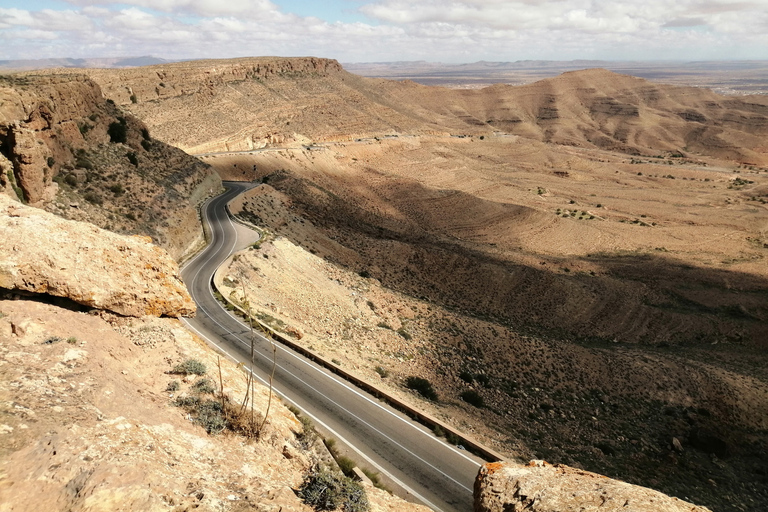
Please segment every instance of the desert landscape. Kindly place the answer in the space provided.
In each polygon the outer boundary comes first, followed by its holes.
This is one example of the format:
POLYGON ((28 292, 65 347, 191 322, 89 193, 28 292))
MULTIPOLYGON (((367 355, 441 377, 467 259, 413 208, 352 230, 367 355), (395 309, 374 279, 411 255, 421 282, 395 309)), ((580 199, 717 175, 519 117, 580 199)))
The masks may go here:
POLYGON ((140 68, 36 71, 5 80, 4 98, 15 98, 36 153, 15 142, 15 128, 3 131, 4 189, 61 216, 91 222, 119 233, 149 235, 178 261, 201 239, 193 206, 217 188, 219 179, 261 182, 230 205, 234 215, 263 232, 262 240, 235 257, 219 290, 226 300, 243 302, 243 289, 263 322, 352 372, 478 438, 513 461, 543 459, 645 486, 718 511, 759 509, 768 505, 768 302, 768 100, 765 95, 720 95, 707 88, 662 84, 602 69, 577 70, 526 85, 457 89, 354 75, 331 59, 252 58, 167 64, 140 68), (106 100, 67 116, 29 107, 30 89, 44 90, 72 81, 102 92, 106 100), (127 127, 124 142, 115 143, 109 131, 113 123, 127 127), (408 384, 414 376, 427 381, 434 394, 408 384))

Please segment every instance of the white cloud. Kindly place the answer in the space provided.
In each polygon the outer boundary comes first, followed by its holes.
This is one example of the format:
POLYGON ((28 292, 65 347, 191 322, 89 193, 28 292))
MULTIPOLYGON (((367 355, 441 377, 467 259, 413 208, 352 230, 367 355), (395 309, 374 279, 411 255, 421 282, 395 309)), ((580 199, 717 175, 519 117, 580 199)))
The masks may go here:
MULTIPOLYGON (((152 9, 168 13, 179 13, 192 14, 205 17, 236 15, 253 15, 257 17, 262 17, 267 14, 274 14, 279 13, 279 8, 273 3, 268 0, 121 0, 118 4, 152 9)), ((65 0, 72 5, 91 6, 95 4, 104 5, 113 5, 117 2, 109 0, 65 0)))
POLYGON ((417 2, 402 0, 360 1, 360 11, 376 22, 330 23, 314 17, 302 17, 281 10, 273 0, 126 0, 116 4, 106 0, 66 0, 74 7, 66 10, 28 10, 17 8, 0 8, 0 58, 65 56, 88 57, 150 54, 168 58, 229 57, 252 55, 311 55, 337 58, 344 61, 424 60, 450 62, 485 60, 551 59, 767 58, 768 0, 729 2, 725 0, 506 0, 424 0, 417 2))

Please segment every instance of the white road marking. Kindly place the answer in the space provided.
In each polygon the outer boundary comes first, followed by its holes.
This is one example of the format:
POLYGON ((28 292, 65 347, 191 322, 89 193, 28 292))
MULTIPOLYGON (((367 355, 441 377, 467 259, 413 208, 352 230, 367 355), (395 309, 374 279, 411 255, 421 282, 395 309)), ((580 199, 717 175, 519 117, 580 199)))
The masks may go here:
MULTIPOLYGON (((428 506, 437 512, 443 512, 442 510, 382 467, 362 452, 352 443, 321 420, 306 411, 302 412, 308 416, 315 422, 319 424, 333 435, 355 451, 359 455, 365 459, 370 464, 402 488, 414 496, 428 506)), ((183 318, 184 323, 192 330, 227 356, 236 363, 240 362, 225 349, 212 340, 189 323, 187 319, 183 318)), ((284 393, 280 391, 273 385, 273 391, 279 396, 289 402, 293 403, 284 393)), ((245 369, 266 386, 269 386, 268 382, 263 379, 253 372, 248 368, 245 369)))
MULTIPOLYGON (((414 425, 409 421, 399 416, 392 411, 373 400, 334 375, 324 372, 319 368, 308 363, 303 357, 296 354, 291 350, 276 344, 283 354, 291 356, 307 367, 313 369, 325 377, 329 378, 349 391, 412 428, 432 441, 439 443, 441 447, 450 449, 456 454, 479 467, 479 463, 457 449, 440 441, 414 425)), ((377 432, 383 437, 434 470, 470 493, 472 490, 406 448, 370 424, 349 411, 324 394, 318 392, 323 397, 338 408, 368 427, 377 432)), ((382 468, 347 440, 319 419, 312 415, 312 419, 342 440, 363 458, 402 487, 432 508, 439 509, 427 500, 382 468)), ((202 305, 197 306, 218 326, 233 337, 246 348, 250 348, 250 344, 243 340, 216 320, 202 305)), ((192 326, 187 319, 183 319, 187 326, 235 361, 239 362, 218 344, 192 326)), ((205 219, 211 227, 211 243, 209 247, 213 247, 216 240, 216 233, 212 226, 211 217, 205 207, 205 219)), ((231 255, 237 243, 237 232, 233 225, 231 218, 227 215, 227 220, 235 233, 235 239, 225 259, 231 255)), ((285 367, 278 365, 281 370, 309 387, 307 383, 289 371, 285 367)), ((184 264, 184 268, 196 261, 202 256, 205 250, 184 264)), ((207 287, 210 297, 214 298, 210 280, 207 287)), ((192 282, 196 281, 202 268, 196 272, 192 282)), ((269 354, 264 353, 259 349, 260 356, 269 358, 269 354)), ((221 250, 217 250, 208 260, 209 262, 221 250)), ((289 402, 289 398, 282 393, 277 393, 289 402)), ((267 384, 265 380, 254 374, 262 383, 267 384)), ((240 323, 238 319, 231 317, 240 323)), ((265 342, 267 340, 260 336, 265 342)))

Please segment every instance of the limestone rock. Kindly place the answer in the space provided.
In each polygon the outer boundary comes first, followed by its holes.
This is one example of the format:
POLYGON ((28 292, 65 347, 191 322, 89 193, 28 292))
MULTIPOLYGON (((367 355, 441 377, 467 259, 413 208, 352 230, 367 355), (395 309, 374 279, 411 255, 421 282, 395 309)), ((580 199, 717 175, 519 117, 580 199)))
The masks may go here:
POLYGON ((481 468, 475 483, 475 512, 560 512, 576 510, 583 512, 609 512, 613 511, 654 512, 708 512, 708 508, 698 506, 650 489, 611 479, 601 475, 562 465, 552 465, 542 461, 531 461, 526 467, 503 462, 486 464, 481 468))
POLYGON ((65 297, 79 303, 129 316, 185 316, 194 314, 195 306, 178 274, 178 266, 164 250, 154 245, 146 237, 126 237, 103 230, 89 224, 65 220, 44 211, 22 205, 4 195, 0 195, 0 269, 0 287, 65 297))

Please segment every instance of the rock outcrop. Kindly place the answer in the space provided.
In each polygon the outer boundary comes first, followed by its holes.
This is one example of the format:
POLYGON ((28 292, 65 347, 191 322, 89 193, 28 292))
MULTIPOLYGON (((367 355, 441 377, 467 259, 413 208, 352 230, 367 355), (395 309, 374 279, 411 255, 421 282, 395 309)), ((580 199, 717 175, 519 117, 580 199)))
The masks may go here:
POLYGON ((482 466, 475 483, 475 512, 561 512, 565 511, 598 512, 624 511, 643 512, 709 512, 708 508, 698 506, 647 488, 611 479, 601 475, 563 465, 552 465, 542 461, 531 461, 526 467, 505 463, 492 463, 482 466))
POLYGON ((87 221, 118 233, 147 235, 178 259, 203 238, 195 206, 198 202, 220 188, 220 178, 209 166, 175 148, 154 140, 146 126, 103 97, 100 87, 84 75, 16 76, 0 77, 0 192, 68 218, 87 221))
POLYGON ((126 237, 103 230, 89 224, 65 220, 44 211, 22 205, 4 195, 0 195, 0 271, 0 287, 64 297, 81 304, 111 311, 127 316, 186 316, 194 314, 195 306, 178 274, 178 266, 164 250, 152 244, 148 237, 126 237))

